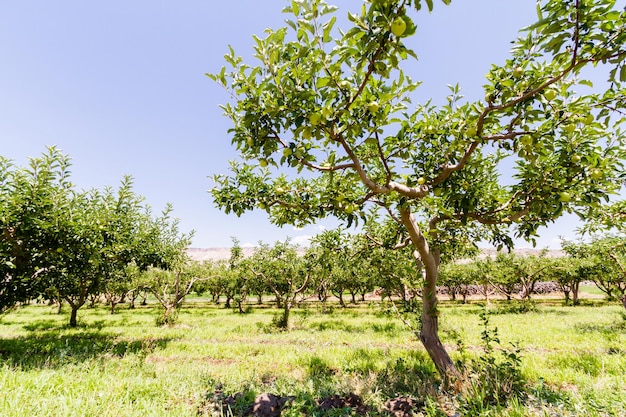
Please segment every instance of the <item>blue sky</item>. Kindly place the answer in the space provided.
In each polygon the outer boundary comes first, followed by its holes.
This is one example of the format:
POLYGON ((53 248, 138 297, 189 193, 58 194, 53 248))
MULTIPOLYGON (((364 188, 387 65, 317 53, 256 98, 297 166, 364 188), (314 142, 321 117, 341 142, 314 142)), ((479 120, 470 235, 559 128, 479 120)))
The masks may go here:
MULTIPOLYGON (((143 195, 156 212, 172 202, 175 216, 180 218, 182 231, 196 230, 193 247, 229 247, 233 235, 243 243, 273 242, 289 236, 299 243, 323 228, 337 225, 331 220, 301 230, 271 226, 264 212, 249 213, 240 218, 223 214, 214 207, 209 192, 212 174, 227 172, 228 161, 236 157, 227 132, 230 122, 217 106, 229 100, 225 92, 203 74, 220 70, 229 44, 243 57, 251 55, 253 34, 261 35, 265 27, 281 27, 286 16, 279 12, 287 1, 234 0, 220 1, 109 0, 105 2, 32 0, 0 2, 0 154, 24 166, 28 157, 40 155, 48 145, 55 145, 73 158, 72 180, 80 188, 117 186, 125 173, 134 177, 136 194, 143 195)), ((491 63, 502 63, 519 28, 531 23, 536 17, 534 0, 456 0, 446 7, 440 1, 432 14, 422 13, 417 17, 418 33, 407 42, 421 59, 404 68, 415 80, 424 80, 415 100, 444 100, 448 84, 460 83, 467 98, 481 98, 484 76, 491 63)), ((558 246, 558 235, 572 236, 576 221, 569 217, 542 232, 538 247, 558 246)), ((348 6, 359 11, 361 2, 344 0, 329 3, 340 5, 339 16, 346 16, 348 6)))

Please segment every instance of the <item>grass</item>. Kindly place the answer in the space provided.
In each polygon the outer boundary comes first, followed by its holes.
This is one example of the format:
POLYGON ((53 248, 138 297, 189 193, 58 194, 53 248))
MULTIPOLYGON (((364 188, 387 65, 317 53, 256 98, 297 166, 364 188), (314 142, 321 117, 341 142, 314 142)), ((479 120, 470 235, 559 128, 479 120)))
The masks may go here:
MULTIPOLYGON (((276 332, 270 328, 275 309, 253 307, 251 313, 243 315, 195 299, 180 311, 178 326, 155 327, 155 319, 160 313, 154 304, 130 310, 122 306, 114 316, 104 307, 80 310, 78 329, 66 327, 67 315, 56 315, 50 307, 35 304, 12 312, 0 321, 0 416, 184 416, 215 415, 216 396, 232 398, 231 409, 242 414, 256 395, 265 392, 294 397, 282 415, 357 415, 354 408, 320 410, 320 399, 335 395, 345 399, 352 392, 362 399, 369 416, 383 415, 383 405, 388 399, 407 394, 423 404, 421 415, 441 416, 453 414, 460 398, 441 389, 433 367, 419 342, 400 320, 374 303, 343 309, 334 305, 330 313, 322 314, 315 305, 294 310, 291 332, 276 332)), ((490 325, 498 330, 499 350, 514 342, 521 352, 521 371, 527 383, 527 394, 502 406, 486 408, 483 415, 524 416, 529 415, 626 416, 626 321, 621 305, 596 302, 570 308, 552 300, 542 300, 524 314, 504 302, 495 302, 488 306, 490 325)), ((441 338, 455 360, 479 357, 483 351, 481 335, 485 328, 479 316, 484 307, 478 303, 463 305, 447 302, 441 306, 441 338)))

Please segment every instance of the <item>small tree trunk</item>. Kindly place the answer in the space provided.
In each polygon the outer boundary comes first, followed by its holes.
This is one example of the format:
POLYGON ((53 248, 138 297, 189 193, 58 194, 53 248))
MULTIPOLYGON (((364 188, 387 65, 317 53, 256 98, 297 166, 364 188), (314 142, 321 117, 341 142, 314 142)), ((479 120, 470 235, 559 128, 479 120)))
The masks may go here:
POLYGON ((621 300, 624 307, 626 310, 626 294, 624 294, 621 300))
POLYGON ((174 324, 176 319, 176 310, 175 305, 171 304, 167 304, 169 305, 163 306, 165 307, 163 319, 163 324, 168 326, 174 324))
POLYGON ((263 294, 261 293, 259 293, 257 299, 257 301, 259 305, 263 304, 263 294))
POLYGON ((575 306, 580 304, 579 295, 579 288, 580 282, 578 281, 573 282, 571 289, 572 291, 572 301, 575 306))
POLYGON ((290 308, 289 304, 286 300, 284 303, 283 311, 283 315, 281 325, 282 328, 286 330, 289 329, 290 308))
POLYGON ((70 327, 77 327, 77 314, 79 307, 78 305, 73 304, 71 307, 70 321, 69 323, 70 327))

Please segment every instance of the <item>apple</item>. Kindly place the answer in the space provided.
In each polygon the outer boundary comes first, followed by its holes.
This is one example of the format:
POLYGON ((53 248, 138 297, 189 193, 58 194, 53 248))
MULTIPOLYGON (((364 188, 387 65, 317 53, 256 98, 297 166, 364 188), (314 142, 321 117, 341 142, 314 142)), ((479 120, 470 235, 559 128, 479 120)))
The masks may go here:
POLYGON ((354 204, 350 204, 346 206, 344 210, 346 214, 352 214, 355 210, 356 208, 354 204))
POLYGON ((567 202, 571 201, 572 197, 571 196, 568 192, 564 191, 563 191, 559 193, 559 201, 562 202, 567 202))
POLYGON ((472 137, 476 136, 477 132, 477 131, 475 127, 469 127, 466 131, 466 132, 467 137, 472 137))
POLYGON ((523 135, 520 139, 520 141, 523 145, 528 146, 532 145, 533 143, 533 139, 531 135, 523 135))
POLYGON ((283 150, 283 154, 286 158, 287 157, 291 156, 293 152, 291 148, 287 147, 283 150))
POLYGON ((266 167, 268 165, 268 161, 265 159, 260 159, 259 161, 259 165, 262 167, 266 167))
POLYGON ((426 183, 426 178, 422 177, 420 177, 417 179, 417 183, 420 185, 422 185, 426 183))
POLYGON ((247 145, 251 147, 253 146, 255 142, 253 138, 251 137, 249 137, 246 141, 247 145))
POLYGON ((380 106, 380 105, 376 100, 372 101, 368 104, 368 111, 373 114, 374 114, 379 110, 380 106))
POLYGON ((391 25, 391 32, 397 37, 399 37, 403 35, 406 29, 406 23, 404 19, 400 16, 399 16, 394 19, 394 20, 391 25))
POLYGON ((582 159, 581 155, 575 154, 573 156, 572 154, 570 161, 574 164, 575 164, 579 163, 582 159))
POLYGON ((543 95, 546 100, 550 101, 556 98, 557 94, 555 90, 551 89, 547 90, 546 90, 543 95))
POLYGON ((312 126, 316 126, 320 124, 322 117, 319 113, 312 113, 309 117, 309 121, 312 126))
POLYGON ((259 208, 264 209, 268 208, 267 207, 266 203, 262 202, 259 203, 259 208))
POLYGON ((603 178, 604 174, 602 170, 595 168, 597 169, 592 170, 590 174, 590 177, 595 180, 599 180, 599 179, 603 178))
POLYGON ((576 130, 576 126, 574 123, 571 123, 564 125, 563 128, 565 131, 566 132, 571 134, 572 133, 576 130))
POLYGON ((433 193, 434 193, 435 196, 441 196, 442 192, 442 189, 440 188, 435 188, 433 193))
POLYGON ((513 70, 513 77, 518 78, 519 78, 524 75, 524 70, 520 65, 513 70))
POLYGON ((582 122, 586 125, 592 124, 595 119, 593 115, 591 114, 587 114, 586 116, 582 118, 582 122))

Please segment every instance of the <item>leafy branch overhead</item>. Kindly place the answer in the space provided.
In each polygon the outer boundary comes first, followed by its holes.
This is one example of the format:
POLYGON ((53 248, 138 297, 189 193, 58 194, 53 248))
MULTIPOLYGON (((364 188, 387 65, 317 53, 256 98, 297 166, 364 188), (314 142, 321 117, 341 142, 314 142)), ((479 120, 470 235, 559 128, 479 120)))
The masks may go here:
POLYGON ((466 102, 455 86, 443 107, 427 103, 410 105, 411 95, 420 85, 400 68, 401 61, 417 56, 406 44, 417 31, 407 11, 412 2, 376 1, 364 6, 361 13, 349 13, 350 30, 336 30, 336 8, 321 2, 298 2, 283 10, 294 15, 285 28, 267 30, 266 38, 255 37, 256 66, 248 66, 232 51, 225 57, 231 68, 210 76, 232 93, 235 103, 223 105, 226 113, 233 121, 233 141, 244 159, 269 169, 259 171, 241 162, 233 163, 233 175, 216 177, 217 186, 213 191, 218 205, 239 214, 256 206, 270 212, 273 222, 303 224, 331 214, 351 221, 362 215, 365 201, 390 209, 400 202, 425 215, 431 226, 456 225, 474 220, 487 226, 497 239, 504 239, 496 225, 517 222, 519 235, 531 238, 537 229, 565 211, 579 211, 591 204, 597 204, 616 189, 616 170, 620 168, 624 93, 624 11, 613 10, 614 2, 548 2, 539 9, 539 22, 522 30, 505 64, 492 66, 487 76, 484 101, 466 102), (602 93, 579 95, 576 89, 591 83, 580 78, 582 67, 599 64, 606 71, 611 87, 602 93), (514 181, 499 181, 501 163, 513 159, 514 181), (392 32, 397 17, 406 22, 406 29, 398 37, 392 32), (281 168, 281 175, 270 175, 271 167, 281 168))
MULTIPOLYGON (((283 11, 291 16, 286 27, 267 30, 264 37, 254 37, 255 65, 245 64, 232 48, 225 58, 228 66, 209 76, 224 87, 233 99, 222 107, 233 123, 230 133, 242 159, 231 163, 231 174, 216 176, 212 193, 217 206, 238 215, 255 208, 265 210, 274 223, 303 225, 331 215, 349 223, 383 213, 394 221, 401 241, 412 245, 425 275, 421 339, 442 375, 455 375, 454 366, 437 336, 436 289, 441 252, 453 242, 477 242, 484 240, 511 247, 515 235, 532 241, 538 229, 569 211, 586 217, 599 211, 624 182, 625 136, 623 132, 626 71, 626 13, 612 0, 539 1, 537 22, 521 30, 507 58, 488 69, 483 100, 467 101, 455 85, 441 105, 412 102, 419 84, 401 67, 406 60, 415 59, 419 52, 419 34, 413 20, 422 10, 423 2, 406 0, 375 0, 363 2, 359 11, 348 13, 346 30, 338 27, 337 9, 320 0, 294 0, 283 11), (592 82, 583 77, 590 72, 607 80, 602 88, 590 89, 592 82)), ((426 9, 433 10, 432 1, 425 1, 426 9)))

